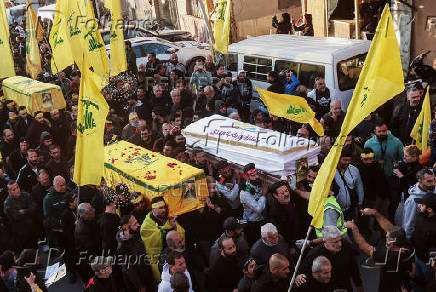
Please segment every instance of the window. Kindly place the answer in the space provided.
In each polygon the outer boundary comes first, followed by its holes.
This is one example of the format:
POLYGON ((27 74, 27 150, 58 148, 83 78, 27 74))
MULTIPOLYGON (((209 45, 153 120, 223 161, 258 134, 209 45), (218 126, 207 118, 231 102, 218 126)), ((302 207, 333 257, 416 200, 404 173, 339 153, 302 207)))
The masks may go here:
POLYGON ((272 71, 272 59, 267 58, 263 58, 252 56, 244 56, 244 61, 243 68, 246 72, 247 70, 247 75, 250 79, 262 81, 266 81, 267 79, 267 73, 271 71, 272 71))
POLYGON ((149 51, 147 52, 153 52, 157 55, 162 54, 166 54, 168 49, 171 47, 169 46, 157 43, 152 43, 148 49, 149 51))
POLYGON ((279 72, 286 69, 289 69, 294 72, 295 76, 300 80, 301 84, 305 85, 309 88, 313 88, 314 79, 319 76, 324 76, 325 72, 325 66, 311 64, 294 62, 285 60, 277 60, 275 63, 275 71, 279 72))
POLYGON ((145 45, 140 45, 142 46, 132 46, 132 50, 133 50, 137 58, 145 57, 147 55, 144 53, 144 49, 145 45))
POLYGON ((337 67, 338 83, 340 91, 345 91, 350 89, 354 89, 357 83, 359 76, 364 64, 367 53, 359 55, 355 56, 349 59, 338 62, 337 67))
POLYGON ((228 55, 224 55, 224 64, 228 72, 229 71, 234 72, 238 71, 238 55, 236 54, 226 54, 228 55))

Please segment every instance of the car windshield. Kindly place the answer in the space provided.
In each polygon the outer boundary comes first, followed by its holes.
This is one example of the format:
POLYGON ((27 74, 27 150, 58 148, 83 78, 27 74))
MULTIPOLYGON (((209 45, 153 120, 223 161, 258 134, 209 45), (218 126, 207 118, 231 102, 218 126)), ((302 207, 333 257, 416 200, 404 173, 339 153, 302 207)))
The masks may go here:
POLYGON ((161 38, 156 38, 158 42, 165 44, 172 47, 176 46, 177 47, 181 48, 182 46, 178 44, 171 42, 161 38))

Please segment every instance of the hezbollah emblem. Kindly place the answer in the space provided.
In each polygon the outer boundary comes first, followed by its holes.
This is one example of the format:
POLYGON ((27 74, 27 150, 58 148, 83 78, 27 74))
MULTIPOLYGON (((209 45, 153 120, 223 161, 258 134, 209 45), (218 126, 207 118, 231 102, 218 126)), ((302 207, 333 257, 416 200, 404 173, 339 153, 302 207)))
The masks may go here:
POLYGON ((96 126, 95 120, 93 116, 93 109, 99 110, 99 106, 91 101, 89 100, 83 100, 83 99, 79 101, 81 101, 85 107, 85 109, 83 117, 82 122, 79 122, 77 128, 78 131, 83 134, 86 130, 94 129, 96 126))

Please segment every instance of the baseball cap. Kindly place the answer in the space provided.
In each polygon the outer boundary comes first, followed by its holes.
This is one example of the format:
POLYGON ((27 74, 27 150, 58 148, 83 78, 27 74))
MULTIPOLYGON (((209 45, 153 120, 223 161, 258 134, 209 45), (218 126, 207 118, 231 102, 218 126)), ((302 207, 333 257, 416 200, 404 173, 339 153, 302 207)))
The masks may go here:
POLYGON ((247 73, 247 71, 243 70, 239 70, 238 72, 238 76, 240 73, 247 73))
POLYGON ((113 264, 113 257, 109 256, 110 257, 96 256, 91 263, 91 267, 94 272, 98 272, 107 267, 113 264))
POLYGON ((233 231, 237 229, 242 229, 243 227, 243 226, 239 220, 233 217, 230 217, 226 218, 223 224, 223 229, 226 231, 233 231))
POLYGON ((425 205, 432 208, 436 207, 436 194, 431 192, 427 192, 422 198, 416 198, 414 199, 416 203, 425 205))

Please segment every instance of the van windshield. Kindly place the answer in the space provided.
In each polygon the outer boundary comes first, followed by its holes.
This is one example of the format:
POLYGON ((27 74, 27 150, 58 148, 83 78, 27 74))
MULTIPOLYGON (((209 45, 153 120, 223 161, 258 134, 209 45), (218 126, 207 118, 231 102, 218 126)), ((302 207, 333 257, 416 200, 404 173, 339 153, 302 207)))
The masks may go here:
POLYGON ((358 55, 343 61, 338 62, 337 67, 338 84, 341 91, 345 91, 350 89, 354 89, 357 83, 359 76, 364 64, 365 59, 367 54, 358 55))

